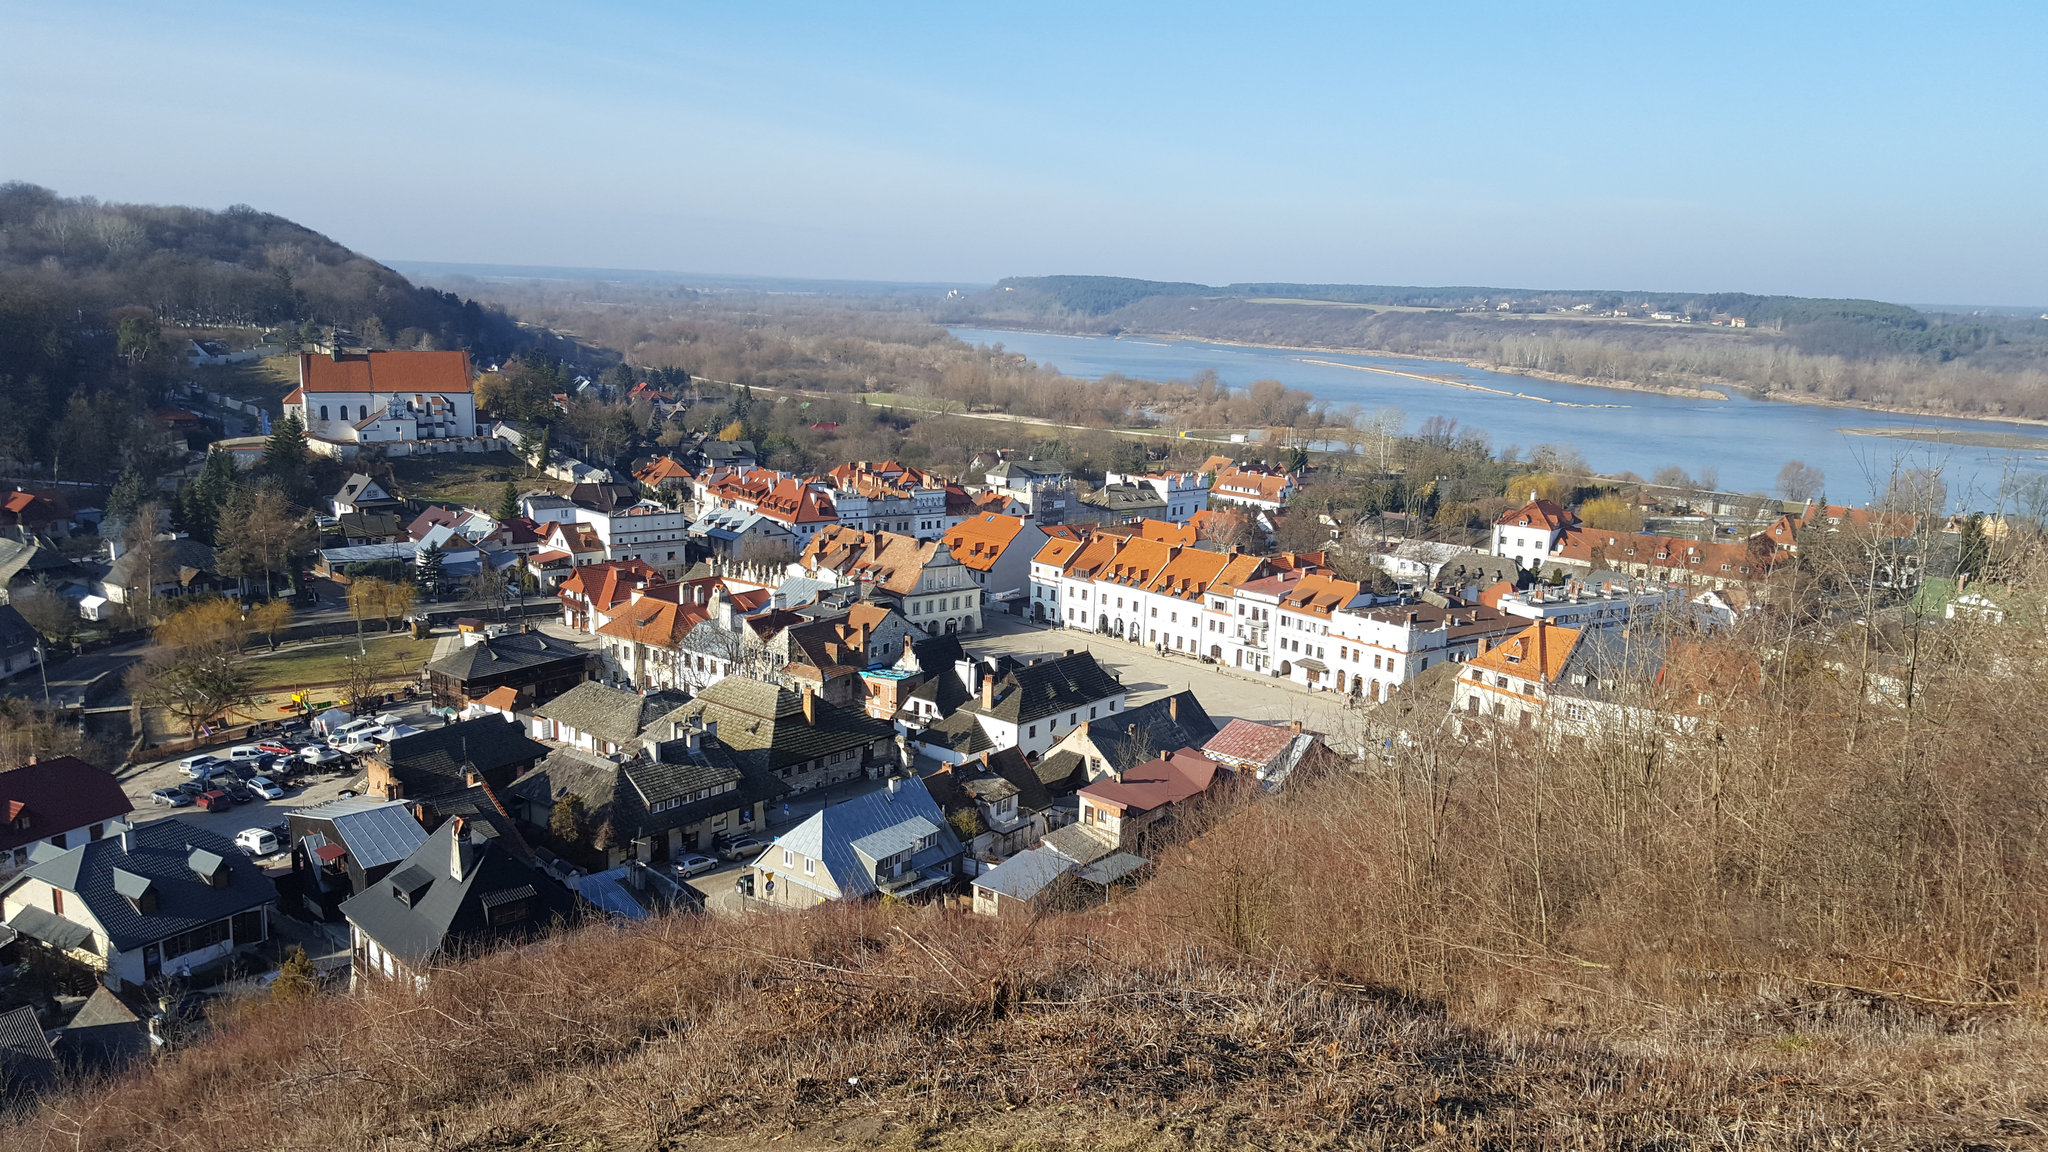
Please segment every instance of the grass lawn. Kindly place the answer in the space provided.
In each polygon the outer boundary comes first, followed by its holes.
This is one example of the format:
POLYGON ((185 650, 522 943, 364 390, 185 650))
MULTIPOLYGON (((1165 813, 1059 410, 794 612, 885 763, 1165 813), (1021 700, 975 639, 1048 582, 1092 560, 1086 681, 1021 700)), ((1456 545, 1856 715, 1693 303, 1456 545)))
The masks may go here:
MULTIPOLYGON (((257 693, 284 696, 296 685, 338 681, 348 676, 346 662, 357 655, 357 640, 351 636, 295 644, 277 652, 256 657, 249 662, 257 693)), ((396 680, 410 679, 432 655, 436 639, 413 640, 408 633, 391 634, 365 633, 364 643, 368 656, 396 680)))
POLYGON ((397 458, 389 461, 396 486, 393 496, 449 506, 464 505, 495 513, 506 481, 511 480, 522 494, 542 490, 558 494, 567 491, 567 484, 531 471, 509 451, 478 454, 443 454, 397 458))
POLYGON ((298 363, 295 356, 272 356, 261 360, 225 365, 201 365, 192 367, 192 377, 203 389, 264 406, 275 414, 282 413, 282 399, 298 382, 298 363))

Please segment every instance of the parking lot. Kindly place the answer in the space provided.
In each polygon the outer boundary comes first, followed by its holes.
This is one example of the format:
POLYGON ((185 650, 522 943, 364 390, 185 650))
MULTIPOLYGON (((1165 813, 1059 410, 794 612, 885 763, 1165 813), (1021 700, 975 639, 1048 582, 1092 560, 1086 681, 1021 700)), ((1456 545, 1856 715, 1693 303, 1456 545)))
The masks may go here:
MULTIPOLYGON (((364 781, 364 770, 353 757, 326 768, 307 768, 287 780, 270 776, 286 793, 277 799, 253 799, 222 811, 207 811, 192 805, 172 807, 157 803, 150 794, 160 789, 175 789, 190 781, 179 766, 189 756, 207 753, 224 759, 232 745, 224 743, 167 759, 143 763, 118 771, 117 776, 135 808, 131 818, 139 823, 167 818, 181 820, 231 840, 246 828, 273 828, 284 823, 287 813, 360 791, 364 781)), ((443 724, 421 704, 394 706, 386 711, 423 730, 443 724)), ((282 853, 259 860, 266 867, 282 867, 288 858, 282 853)), ((290 733, 294 745, 314 738, 309 732, 290 733)))

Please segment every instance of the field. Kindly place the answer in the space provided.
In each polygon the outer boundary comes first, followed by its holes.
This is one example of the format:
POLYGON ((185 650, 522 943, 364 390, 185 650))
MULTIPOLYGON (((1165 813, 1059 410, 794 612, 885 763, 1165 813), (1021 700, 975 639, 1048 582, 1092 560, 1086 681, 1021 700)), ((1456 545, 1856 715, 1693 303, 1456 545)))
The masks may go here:
POLYGON ((206 390, 264 406, 275 414, 282 413, 281 400, 298 382, 297 359, 290 356, 273 356, 257 361, 215 366, 196 366, 191 369, 192 379, 206 390))
MULTIPOLYGON (((353 636, 294 644, 276 653, 256 657, 249 662, 257 693, 286 693, 295 685, 329 683, 346 678, 348 662, 358 654, 357 639, 353 636)), ((365 633, 364 644, 366 655, 379 666, 388 670, 387 677, 394 680, 410 679, 434 653, 434 639, 414 640, 408 633, 390 634, 365 633)))
POLYGON ((522 493, 544 490, 556 493, 566 492, 568 485, 533 471, 508 451, 477 455, 451 454, 399 458, 389 461, 395 488, 391 495, 403 499, 414 499, 434 504, 472 506, 488 512, 497 509, 505 482, 511 480, 522 493))

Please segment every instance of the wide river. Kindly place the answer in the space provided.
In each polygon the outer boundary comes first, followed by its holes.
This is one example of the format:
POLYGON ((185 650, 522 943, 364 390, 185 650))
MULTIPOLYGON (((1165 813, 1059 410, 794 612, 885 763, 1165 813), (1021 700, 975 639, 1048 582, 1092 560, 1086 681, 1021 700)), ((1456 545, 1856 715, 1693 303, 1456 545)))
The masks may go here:
POLYGON ((1732 391, 1726 402, 1565 384, 1438 361, 1226 345, 1153 337, 1089 337, 954 327, 953 335, 972 344, 996 345, 1077 378, 1096 379, 1112 373, 1153 380, 1184 380, 1207 368, 1236 389, 1267 377, 1310 392, 1333 407, 1356 403, 1368 411, 1399 408, 1411 433, 1430 416, 1455 418, 1461 429, 1481 430, 1496 450, 1550 443, 1576 446, 1593 469, 1610 474, 1628 471, 1647 477, 1672 464, 1692 474, 1714 467, 1723 490, 1772 492, 1781 466, 1793 458, 1824 471, 1830 500, 1861 504, 1871 499, 1898 465, 1942 468, 1953 502, 1965 508, 1993 508, 2008 477, 2048 474, 2048 428, 2002 422, 1899 415, 1869 410, 1754 401, 1732 391), (1844 433, 1849 427, 1939 428, 2026 435, 2033 441, 2023 448, 1971 447, 1844 433), (1371 371, 1366 367, 1449 377, 1493 392, 1371 371))

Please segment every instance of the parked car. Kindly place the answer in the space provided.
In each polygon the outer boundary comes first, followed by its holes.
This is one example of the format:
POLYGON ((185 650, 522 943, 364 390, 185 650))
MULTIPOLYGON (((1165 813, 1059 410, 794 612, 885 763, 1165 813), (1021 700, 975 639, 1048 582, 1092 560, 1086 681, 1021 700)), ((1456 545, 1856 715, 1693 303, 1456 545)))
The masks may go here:
POLYGON ((211 790, 211 785, 208 781, 192 780, 177 785, 175 790, 191 797, 195 798, 207 791, 211 790))
POLYGON ((204 810, 211 812, 225 811, 231 809, 235 804, 225 791, 218 789, 213 789, 200 794, 196 800, 197 806, 204 810))
POLYGON ((217 769, 225 766, 227 762, 211 755, 196 755, 181 761, 179 767, 183 774, 192 779, 205 779, 213 775, 217 769))
POLYGON ((266 799, 274 800, 283 798, 285 794, 284 789, 270 779, 264 776, 256 776, 247 782, 246 786, 266 799))
POLYGON ((251 857, 259 857, 274 854, 282 849, 281 841, 273 831, 263 828, 247 828, 238 833, 235 839, 236 846, 251 857))
POLYGON ((729 842, 724 849, 724 854, 727 860, 749 860, 757 856, 766 849, 766 844, 755 836, 741 836, 729 842))
POLYGON ((328 745, 340 748, 352 742, 360 740, 367 733, 379 727, 376 721, 371 719, 358 719, 337 727, 329 734, 328 745))
POLYGON ((689 854, 676 859, 673 864, 674 870, 684 879, 715 870, 721 866, 721 862, 707 855, 689 854))
POLYGON ((154 791, 149 795, 154 805, 175 807, 188 806, 193 803, 193 796, 178 788, 162 788, 154 791))
POLYGON ((334 746, 336 750, 349 755, 361 755, 379 750, 378 745, 365 738, 353 736, 334 746))
POLYGON ((279 741, 270 741, 262 743, 256 746, 261 750, 275 757, 290 757, 296 754, 296 749, 289 744, 279 741))
POLYGON ((265 755, 266 751, 256 744, 246 744, 235 746, 229 749, 226 758, 231 762, 253 761, 265 755))
POLYGON ((335 748, 317 745, 308 747, 299 754, 302 761, 311 767, 322 768, 337 765, 347 759, 347 754, 335 748))

